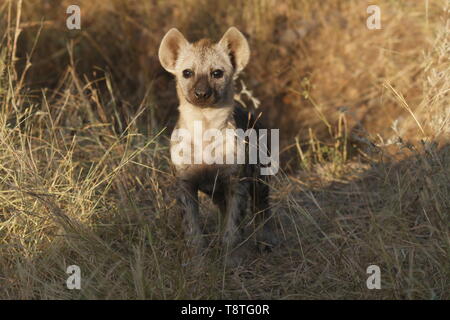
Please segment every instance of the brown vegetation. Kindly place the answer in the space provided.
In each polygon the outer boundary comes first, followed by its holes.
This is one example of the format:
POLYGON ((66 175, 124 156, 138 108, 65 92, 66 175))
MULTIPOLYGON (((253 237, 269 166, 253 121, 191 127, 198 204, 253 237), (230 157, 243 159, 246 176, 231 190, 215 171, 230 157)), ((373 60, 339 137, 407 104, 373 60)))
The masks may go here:
POLYGON ((369 30, 366 26, 368 2, 331 0, 171 1, 77 1, 82 11, 82 30, 67 30, 65 10, 73 1, 38 0, 34 1, 4 0, 0 2, 0 298, 113 299, 196 299, 200 298, 285 299, 352 298, 449 299, 450 127, 450 5, 445 1, 378 1, 382 12, 382 30, 369 30), (215 246, 217 212, 205 198, 202 202, 205 228, 212 243, 204 264, 191 263, 183 239, 180 214, 174 196, 174 180, 168 153, 168 134, 177 116, 174 80, 160 66, 156 51, 163 34, 174 25, 191 39, 210 37, 217 40, 230 25, 235 25, 248 36, 253 56, 241 80, 260 102, 264 120, 281 131, 284 170, 271 181, 272 202, 284 243, 273 253, 252 255, 246 264, 235 270, 224 269, 219 246, 215 246), (65 288, 67 265, 80 265, 83 277, 81 291, 65 288), (382 267, 382 290, 366 289, 366 268, 372 264, 382 267))

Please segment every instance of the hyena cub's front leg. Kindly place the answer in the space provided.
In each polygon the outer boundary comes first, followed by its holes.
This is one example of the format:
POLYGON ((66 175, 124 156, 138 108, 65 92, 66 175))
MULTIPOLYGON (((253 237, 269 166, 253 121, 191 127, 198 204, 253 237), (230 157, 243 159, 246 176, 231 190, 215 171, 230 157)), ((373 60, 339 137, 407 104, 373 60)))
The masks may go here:
POLYGON ((275 231, 276 229, 276 224, 274 219, 272 216, 269 203, 269 187, 267 183, 268 181, 267 177, 259 177, 253 182, 251 190, 252 206, 252 211, 255 216, 256 228, 256 238, 258 243, 258 247, 262 250, 271 250, 281 242, 275 231))
POLYGON ((242 225, 246 210, 248 195, 248 182, 242 180, 238 177, 230 177, 229 182, 226 188, 226 207, 225 220, 222 240, 228 256, 231 264, 237 264, 241 262, 243 257, 242 256, 243 252, 242 248, 243 234, 243 227, 242 225))
POLYGON ((179 179, 179 194, 178 198, 184 211, 183 214, 183 222, 185 233, 185 238, 187 239, 188 245, 194 249, 197 253, 201 253, 205 246, 200 227, 199 216, 198 187, 194 183, 185 180, 179 179))

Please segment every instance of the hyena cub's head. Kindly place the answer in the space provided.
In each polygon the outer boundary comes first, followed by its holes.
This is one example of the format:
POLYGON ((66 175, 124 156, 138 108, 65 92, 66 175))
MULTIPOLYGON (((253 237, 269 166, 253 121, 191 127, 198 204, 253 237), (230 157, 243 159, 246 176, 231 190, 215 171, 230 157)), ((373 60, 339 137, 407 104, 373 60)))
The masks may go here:
POLYGON ((218 43, 213 43, 207 38, 194 43, 189 43, 178 29, 173 28, 164 36, 159 49, 159 58, 162 65, 166 70, 176 76, 178 94, 181 100, 185 100, 194 105, 202 107, 218 107, 231 104, 233 100, 233 78, 248 64, 250 53, 247 41, 240 31, 232 26, 218 43))

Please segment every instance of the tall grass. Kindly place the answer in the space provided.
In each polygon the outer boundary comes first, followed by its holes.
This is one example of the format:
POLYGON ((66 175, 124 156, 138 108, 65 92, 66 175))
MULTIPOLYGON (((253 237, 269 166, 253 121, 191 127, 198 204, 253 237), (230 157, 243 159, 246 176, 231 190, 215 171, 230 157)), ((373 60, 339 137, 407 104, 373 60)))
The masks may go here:
MULTIPOLYGON (((381 1, 383 30, 369 31, 365 26, 365 1, 235 1, 233 5, 203 0, 201 6, 191 1, 79 1, 82 11, 82 31, 65 30, 65 9, 70 1, 43 1, 3 1, 0 8, 0 299, 215 299, 220 298, 259 299, 346 299, 448 299, 450 283, 449 245, 450 181, 449 110, 450 69, 449 54, 449 8, 444 1, 381 1), (271 198, 283 244, 271 253, 263 254, 251 251, 246 264, 232 271, 223 267, 216 225, 218 212, 207 199, 202 198, 203 225, 211 245, 201 262, 185 247, 180 209, 175 201, 176 183, 170 164, 167 137, 176 116, 173 81, 161 69, 155 55, 161 36, 173 24, 193 38, 207 36, 218 38, 229 25, 235 24, 248 35, 253 53, 251 64, 242 79, 261 102, 263 115, 272 126, 282 128, 285 170, 271 180, 271 198), (68 290, 65 284, 68 265, 79 265, 82 272, 82 290, 68 290), (373 264, 380 265, 382 290, 368 290, 366 268, 373 264)), ((250 220, 246 230, 251 240, 252 229, 250 220)))

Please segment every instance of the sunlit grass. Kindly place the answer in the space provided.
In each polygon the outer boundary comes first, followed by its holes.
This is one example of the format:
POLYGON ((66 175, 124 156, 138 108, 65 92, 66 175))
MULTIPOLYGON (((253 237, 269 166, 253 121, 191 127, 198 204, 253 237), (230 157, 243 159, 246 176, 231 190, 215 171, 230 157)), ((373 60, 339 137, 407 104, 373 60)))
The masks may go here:
MULTIPOLYGON (((448 59, 449 17, 438 0, 426 8, 421 1, 382 1, 383 30, 369 32, 365 26, 365 1, 235 1, 235 5, 205 1, 201 7, 190 0, 149 2, 105 1, 81 1, 83 30, 70 32, 65 29, 65 7, 69 0, 54 8, 45 0, 30 2, 6 1, 0 5, 0 298, 7 299, 329 299, 449 299, 450 275, 449 250, 450 176, 449 117, 450 63, 448 59), (217 210, 203 197, 201 208, 210 246, 204 258, 193 257, 184 243, 181 212, 175 200, 176 182, 169 162, 168 135, 177 112, 173 81, 161 70, 155 53, 160 40, 169 27, 177 26, 193 38, 204 36, 217 37, 234 23, 248 35, 253 58, 242 79, 260 102, 265 120, 282 131, 284 170, 271 180, 271 202, 284 243, 271 253, 252 252, 244 265, 234 270, 225 269, 217 236, 217 210), (68 290, 65 285, 67 266, 75 264, 82 269, 82 290, 68 290), (382 290, 368 290, 366 268, 373 264, 380 265, 382 290)), ((249 236, 253 231, 249 220, 246 231, 249 236)))

